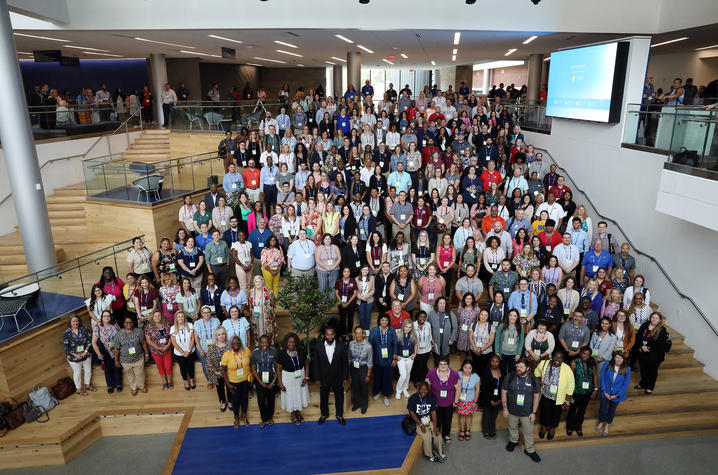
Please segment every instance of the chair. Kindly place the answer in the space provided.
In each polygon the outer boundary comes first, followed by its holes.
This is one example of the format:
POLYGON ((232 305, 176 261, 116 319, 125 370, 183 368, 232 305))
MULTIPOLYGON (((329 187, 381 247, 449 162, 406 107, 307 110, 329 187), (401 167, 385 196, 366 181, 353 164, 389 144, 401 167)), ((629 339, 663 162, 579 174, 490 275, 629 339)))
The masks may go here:
POLYGON ((2 329, 5 323, 4 318, 13 317, 17 331, 21 332, 30 326, 34 321, 32 315, 27 311, 26 306, 27 302, 33 297, 31 294, 18 297, 10 298, 0 298, 0 329, 2 329), (23 312, 31 319, 26 325, 21 328, 18 323, 18 315, 23 312))
POLYGON ((138 178, 150 175, 156 172, 156 168, 154 165, 141 162, 133 162, 128 165, 128 169, 135 174, 138 178))
POLYGON ((218 130, 220 129, 220 123, 224 117, 223 115, 217 112, 208 112, 204 114, 205 121, 206 119, 209 125, 209 129, 211 130, 213 126, 218 130))
POLYGON ((137 201, 139 202, 141 197, 141 193, 145 191, 147 198, 147 202, 150 202, 150 193, 154 193, 157 200, 161 199, 159 192, 159 188, 162 177, 161 175, 149 175, 137 179, 132 182, 138 189, 138 196, 137 201))
POLYGON ((183 111, 186 116, 186 117, 189 122, 189 129, 191 132, 193 123, 197 122, 201 130, 204 130, 202 124, 203 117, 194 114, 186 111, 183 111))

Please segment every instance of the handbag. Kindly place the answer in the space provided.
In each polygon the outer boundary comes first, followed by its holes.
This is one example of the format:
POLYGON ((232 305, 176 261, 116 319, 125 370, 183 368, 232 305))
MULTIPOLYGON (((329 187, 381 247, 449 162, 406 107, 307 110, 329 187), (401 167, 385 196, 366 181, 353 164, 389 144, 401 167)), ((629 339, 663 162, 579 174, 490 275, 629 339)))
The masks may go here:
POLYGON ((13 430, 25 423, 25 416, 27 412, 28 407, 26 402, 21 403, 6 416, 5 417, 9 429, 13 430))
POLYGON ((407 435, 412 436, 410 435, 415 435, 416 431, 416 424, 415 422, 410 415, 408 415, 402 420, 401 424, 402 428, 407 435))
POLYGON ((54 398, 46 387, 40 387, 36 385, 33 387, 33 391, 29 394, 30 404, 30 409, 37 407, 47 412, 54 408, 58 403, 57 399, 54 398))
POLYGON ((687 166, 692 167, 696 167, 698 164, 698 151, 694 150, 689 150, 684 147, 681 147, 680 151, 674 156, 672 161, 673 163, 687 166))
POLYGON ((27 411, 25 415, 25 422, 28 423, 35 421, 42 423, 49 421, 49 414, 45 408, 36 404, 31 400, 27 406, 27 411), (38 419, 43 415, 47 417, 43 420, 38 419))
POLYGON ((76 389, 73 380, 68 377, 59 379, 53 388, 52 391, 54 395, 57 400, 62 400, 68 397, 74 393, 76 389))

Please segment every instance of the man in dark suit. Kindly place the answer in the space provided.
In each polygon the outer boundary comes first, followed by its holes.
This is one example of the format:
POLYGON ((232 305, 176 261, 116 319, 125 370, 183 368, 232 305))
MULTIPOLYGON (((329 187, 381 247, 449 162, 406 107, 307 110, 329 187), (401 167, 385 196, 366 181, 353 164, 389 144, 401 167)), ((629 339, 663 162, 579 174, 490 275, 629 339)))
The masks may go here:
POLYGON ((210 188, 210 192, 205 195, 204 200, 207 205, 207 210, 210 215, 213 209, 217 204, 219 197, 224 197, 225 195, 217 191, 217 183, 211 183, 210 188))
POLYGON ((312 361, 314 365, 314 372, 320 383, 320 405, 321 415, 317 424, 323 424, 329 416, 328 398, 330 390, 334 392, 335 398, 335 409, 338 422, 343 426, 347 423, 343 417, 344 391, 348 388, 349 378, 348 353, 346 344, 336 339, 336 332, 332 326, 328 326, 324 333, 324 340, 317 343, 314 349, 314 357, 312 361))

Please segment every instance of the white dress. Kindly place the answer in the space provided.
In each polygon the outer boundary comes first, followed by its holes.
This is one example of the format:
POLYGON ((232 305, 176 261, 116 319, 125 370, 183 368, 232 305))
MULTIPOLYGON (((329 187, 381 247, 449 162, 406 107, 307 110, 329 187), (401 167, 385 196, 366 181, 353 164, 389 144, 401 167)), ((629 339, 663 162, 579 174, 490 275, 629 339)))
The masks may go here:
MULTIPOLYGON (((287 412, 299 411, 308 406, 310 401, 308 383, 302 387, 301 383, 306 375, 303 367, 300 371, 301 377, 297 378, 295 372, 288 371, 285 369, 282 370, 282 382, 287 391, 281 391, 281 408, 287 412)), ((291 359, 291 356, 287 354, 287 357, 291 359)), ((293 358, 296 362, 297 357, 293 358)))

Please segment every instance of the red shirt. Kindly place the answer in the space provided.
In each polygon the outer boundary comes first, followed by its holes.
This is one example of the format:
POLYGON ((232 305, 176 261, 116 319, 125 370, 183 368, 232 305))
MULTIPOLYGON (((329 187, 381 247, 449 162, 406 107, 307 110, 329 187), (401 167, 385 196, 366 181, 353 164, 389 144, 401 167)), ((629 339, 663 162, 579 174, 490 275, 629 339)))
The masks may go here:
POLYGON ((109 295, 113 295, 116 297, 115 301, 111 303, 111 308, 113 311, 124 307, 125 302, 123 293, 124 283, 121 279, 117 278, 112 282, 103 284, 103 288, 104 292, 109 295))
POLYGON ((554 231, 550 236, 544 231, 539 233, 539 237, 547 252, 552 253, 555 248, 562 242, 562 238, 561 233, 554 231))
POLYGON ((556 184, 549 189, 549 192, 553 192, 556 198, 556 200, 560 200, 563 196, 566 191, 571 191, 569 187, 565 186, 559 187, 556 184))
POLYGON ((427 146, 423 148, 421 152, 422 158, 422 167, 426 166, 429 162, 434 152, 438 152, 440 150, 434 145, 430 145, 432 146, 427 146))
POLYGON ((445 116, 444 115, 440 113, 438 114, 434 112, 433 114, 429 116, 429 121, 436 121, 439 119, 445 120, 445 116))
POLYGON ((394 314, 392 310, 390 310, 385 313, 389 318, 390 322, 390 326, 396 330, 401 329, 403 322, 408 319, 410 320, 411 318, 408 312, 402 309, 398 316, 394 314))
POLYGON ((252 170, 248 168, 243 171, 243 180, 246 188, 251 189, 256 189, 259 187, 260 179, 260 170, 256 167, 253 172, 252 170), (254 183, 251 181, 254 180, 254 183))
POLYGON ((426 229, 428 225, 429 220, 433 214, 432 209, 426 204, 420 208, 417 206, 414 210, 414 218, 413 227, 419 230, 426 229), (421 220, 421 223, 418 222, 421 220))
MULTIPOLYGON (((339 294, 341 300, 344 296, 349 304, 349 300, 352 296, 355 291, 359 292, 358 291, 358 287, 355 278, 350 278, 348 282, 344 282, 343 276, 336 281, 334 288, 339 294)), ((348 306, 352 307, 357 305, 357 300, 356 298, 348 306)))
POLYGON ((484 233, 487 233, 493 230, 494 223, 497 221, 501 222, 504 230, 506 227, 506 223, 503 217, 498 216, 494 219, 491 215, 487 215, 482 219, 481 228, 484 233))
POLYGON ((490 185, 493 181, 499 184, 503 181, 500 173, 495 169, 492 173, 486 170, 482 172, 480 177, 483 183, 483 187, 484 191, 490 191, 490 185))

